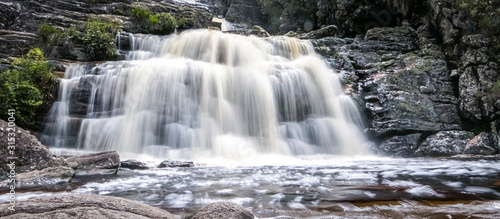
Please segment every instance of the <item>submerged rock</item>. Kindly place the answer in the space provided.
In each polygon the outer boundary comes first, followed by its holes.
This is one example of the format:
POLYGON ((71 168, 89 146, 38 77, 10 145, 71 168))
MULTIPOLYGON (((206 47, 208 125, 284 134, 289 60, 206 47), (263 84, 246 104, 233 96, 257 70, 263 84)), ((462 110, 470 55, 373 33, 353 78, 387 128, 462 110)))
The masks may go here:
POLYGON ((465 149, 463 153, 467 154, 491 155, 496 153, 496 149, 492 147, 493 143, 492 138, 494 137, 489 133, 483 132, 478 135, 472 139, 466 144, 465 149))
POLYGON ((219 219, 223 218, 228 219, 253 219, 254 215, 249 211, 244 208, 243 207, 231 202, 218 202, 207 205, 196 213, 186 218, 187 219, 219 219))
POLYGON ((89 218, 96 219, 108 219, 113 218, 117 219, 124 218, 149 218, 176 219, 176 217, 167 211, 134 201, 128 200, 123 198, 95 195, 73 195, 53 196, 38 198, 16 203, 15 211, 8 210, 8 206, 5 205, 0 207, 0 217, 5 219, 24 218, 72 218, 85 219, 89 218))
POLYGON ((415 153, 416 156, 435 156, 433 157, 442 156, 451 156, 463 153, 467 143, 475 136, 472 132, 464 131, 441 131, 436 134, 429 137, 424 141, 420 147, 415 153))
POLYGON ((112 174, 116 174, 117 171, 120 164, 119 154, 115 151, 109 151, 105 152, 84 155, 80 156, 66 158, 66 162, 77 172, 74 174, 78 176, 83 175, 90 175, 105 174, 103 175, 112 174))
POLYGON ((193 167, 195 166, 193 162, 187 161, 174 161, 166 160, 162 162, 158 165, 158 168, 173 167, 193 167))
POLYGON ((121 168, 136 169, 149 169, 149 167, 145 166, 147 165, 139 161, 131 159, 128 160, 120 162, 120 166, 121 168))

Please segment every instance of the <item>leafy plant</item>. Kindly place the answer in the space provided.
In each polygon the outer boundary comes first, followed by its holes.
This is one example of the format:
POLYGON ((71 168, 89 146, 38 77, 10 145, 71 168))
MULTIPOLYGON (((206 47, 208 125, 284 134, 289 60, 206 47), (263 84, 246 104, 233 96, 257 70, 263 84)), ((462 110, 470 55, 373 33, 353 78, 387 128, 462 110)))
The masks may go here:
MULTIPOLYGON (((4 103, 0 107, 1 112, 7 112, 8 109, 16 109, 16 123, 20 126, 29 128, 35 126, 35 117, 39 109, 44 103, 48 104, 55 98, 50 94, 57 88, 57 78, 52 74, 49 66, 45 61, 44 55, 38 47, 30 50, 26 56, 14 60, 11 64, 11 69, 5 71, 0 73, 0 102, 4 103)), ((2 113, 1 118, 6 120, 7 115, 2 113)))
POLYGON ((86 54, 88 59, 92 61, 102 60, 106 60, 112 58, 116 56, 115 37, 114 37, 119 29, 119 27, 114 23, 112 21, 95 19, 96 20, 89 20, 84 26, 84 33, 82 39, 84 46, 84 50, 86 54))
POLYGON ((176 28, 186 28, 190 25, 192 25, 193 21, 182 17, 178 19, 168 13, 154 13, 148 10, 140 8, 134 8, 129 11, 132 22, 137 29, 137 32, 150 34, 165 35, 174 32, 176 28))
POLYGON ((73 26, 65 29, 61 28, 57 28, 49 24, 45 23, 40 23, 38 30, 38 34, 40 37, 40 46, 42 50, 48 57, 59 58, 77 58, 70 52, 74 50, 75 42, 79 37, 79 31, 73 26))

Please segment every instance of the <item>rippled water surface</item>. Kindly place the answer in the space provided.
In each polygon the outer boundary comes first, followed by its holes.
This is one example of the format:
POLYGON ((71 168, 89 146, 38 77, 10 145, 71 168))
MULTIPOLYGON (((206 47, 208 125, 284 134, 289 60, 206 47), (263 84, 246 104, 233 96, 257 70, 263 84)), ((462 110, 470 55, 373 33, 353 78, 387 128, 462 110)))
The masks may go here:
MULTIPOLYGON (((309 161, 301 163, 297 160, 297 165, 247 166, 211 166, 211 164, 199 164, 193 168, 177 168, 141 170, 120 170, 116 176, 91 178, 76 178, 72 187, 25 191, 18 195, 18 199, 63 192, 100 194, 127 198, 165 209, 175 214, 185 216, 212 202, 221 201, 230 201, 242 205, 261 218, 291 216, 295 218, 371 218, 375 217, 416 218, 427 217, 444 218, 473 216, 487 218, 500 218, 500 162, 496 160, 471 160, 419 159, 384 159, 309 161)), ((2 202, 7 197, 1 196, 2 202)))

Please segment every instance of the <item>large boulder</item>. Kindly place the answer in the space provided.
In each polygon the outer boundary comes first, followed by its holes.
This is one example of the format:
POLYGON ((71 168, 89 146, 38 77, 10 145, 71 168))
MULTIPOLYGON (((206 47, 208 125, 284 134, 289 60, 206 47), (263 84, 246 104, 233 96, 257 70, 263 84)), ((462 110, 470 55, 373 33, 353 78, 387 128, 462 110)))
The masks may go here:
POLYGON ((493 147, 493 137, 491 133, 489 133, 483 132, 478 135, 472 139, 466 144, 465 149, 463 153, 468 154, 491 155, 496 153, 496 149, 494 148, 493 147))
POLYGON ((108 152, 103 152, 83 155, 81 156, 70 157, 65 160, 69 165, 71 167, 76 170, 75 176, 85 175, 110 174, 116 174, 120 165, 120 161, 119 154, 115 151, 106 151, 108 152))
POLYGON ((125 168, 134 170, 135 169, 149 169, 149 167, 144 163, 136 160, 130 159, 128 160, 122 161, 120 162, 120 166, 121 168, 125 168))
POLYGON ((474 137, 474 133, 465 131, 441 131, 434 135, 430 136, 424 141, 420 147, 415 153, 416 156, 431 156, 435 157, 442 156, 451 156, 455 155, 462 154, 465 148, 467 143, 474 137))
POLYGON ((85 219, 89 218, 96 219, 109 219, 136 218, 175 219, 176 217, 167 211, 140 203, 122 198, 94 195, 86 195, 81 194, 75 195, 51 196, 33 199, 16 203, 15 211, 9 210, 7 206, 0 206, 0 217, 6 219, 37 218, 68 218, 85 219))
POLYGON ((28 131, 25 130, 16 126, 11 126, 7 121, 0 120, 0 179, 7 177, 9 171, 10 173, 10 167, 7 165, 14 161, 15 172, 18 174, 52 167, 69 166, 62 158, 58 158, 53 155, 46 146, 42 145, 38 139, 28 131), (15 134, 14 141, 8 141, 9 134, 15 134), (10 146, 14 146, 16 148, 7 148, 10 146), (9 142, 15 142, 15 144, 9 144, 9 142))
POLYGON ((176 161, 164 160, 166 161, 162 161, 158 166, 158 168, 162 168, 169 167, 167 168, 180 167, 193 167, 195 166, 193 162, 189 161, 176 161))
POLYGON ((187 219, 222 219, 220 218, 229 219, 253 219, 254 215, 243 207, 231 202, 218 202, 207 205, 203 208, 191 216, 187 217, 187 219))
POLYGON ((393 136, 383 141, 378 147, 378 151, 384 155, 395 157, 413 157, 415 152, 418 148, 421 140, 422 134, 420 133, 411 134, 402 136, 393 136))

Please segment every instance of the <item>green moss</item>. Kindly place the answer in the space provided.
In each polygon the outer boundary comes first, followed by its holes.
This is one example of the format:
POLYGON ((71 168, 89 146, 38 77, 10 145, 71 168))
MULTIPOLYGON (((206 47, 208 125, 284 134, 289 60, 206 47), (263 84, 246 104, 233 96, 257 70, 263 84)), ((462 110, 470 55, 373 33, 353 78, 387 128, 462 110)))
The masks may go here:
MULTIPOLYGON (((0 73, 0 102, 2 102, 0 109, 1 112, 7 112, 8 108, 17 110, 15 116, 17 125, 23 127, 32 128, 36 124, 34 119, 40 107, 44 104, 48 105, 53 99, 51 93, 57 86, 57 78, 52 74, 49 66, 45 61, 44 55, 38 47, 30 50, 25 57, 15 59, 11 64, 12 68, 0 73)), ((0 113, 0 118, 7 120, 8 115, 5 113, 0 113)))

